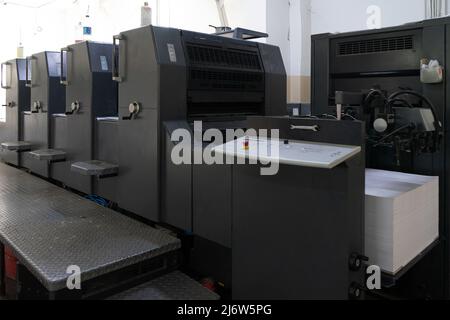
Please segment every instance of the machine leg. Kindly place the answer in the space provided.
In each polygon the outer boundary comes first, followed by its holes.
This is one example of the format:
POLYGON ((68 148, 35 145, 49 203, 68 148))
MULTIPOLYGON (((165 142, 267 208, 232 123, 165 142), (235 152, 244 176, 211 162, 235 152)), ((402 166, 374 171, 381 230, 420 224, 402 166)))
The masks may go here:
POLYGON ((1 242, 0 245, 0 296, 4 296, 5 294, 5 257, 4 246, 1 242))

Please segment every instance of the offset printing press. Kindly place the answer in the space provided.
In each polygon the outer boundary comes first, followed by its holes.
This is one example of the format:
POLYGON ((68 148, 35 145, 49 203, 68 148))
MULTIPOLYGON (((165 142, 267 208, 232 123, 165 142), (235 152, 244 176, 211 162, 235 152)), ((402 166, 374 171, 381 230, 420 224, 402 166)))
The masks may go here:
POLYGON ((367 174, 366 197, 366 253, 380 265, 384 271, 382 296, 389 298, 443 299, 449 296, 449 259, 450 250, 448 244, 448 163, 446 159, 448 152, 447 133, 448 115, 446 108, 449 99, 446 67, 440 64, 448 61, 450 53, 445 46, 449 39, 450 18, 420 22, 398 27, 333 35, 327 34, 313 36, 312 97, 312 114, 317 117, 335 118, 347 123, 358 119, 366 122, 367 166, 367 174), (396 214, 389 216, 379 210, 380 206, 396 214))
POLYGON ((1 87, 6 90, 6 101, 4 105, 6 109, 6 118, 4 123, 0 123, 0 137, 1 149, 0 155, 2 160, 7 163, 17 166, 21 166, 21 154, 30 150, 30 144, 23 141, 23 112, 30 109, 30 90, 26 85, 28 77, 25 59, 16 59, 1 64, 1 87))
POLYGON ((279 138, 244 137, 215 148, 214 152, 235 158, 246 159, 246 164, 241 164, 236 160, 232 168, 232 275, 234 299, 324 299, 344 300, 361 298, 364 286, 364 228, 364 183, 365 179, 364 128, 362 122, 341 123, 331 120, 253 117, 249 119, 249 127, 258 131, 262 129, 279 130, 279 138), (270 175, 262 175, 261 167, 279 161, 279 170, 270 175), (248 161, 256 159, 260 161, 253 165, 248 161))

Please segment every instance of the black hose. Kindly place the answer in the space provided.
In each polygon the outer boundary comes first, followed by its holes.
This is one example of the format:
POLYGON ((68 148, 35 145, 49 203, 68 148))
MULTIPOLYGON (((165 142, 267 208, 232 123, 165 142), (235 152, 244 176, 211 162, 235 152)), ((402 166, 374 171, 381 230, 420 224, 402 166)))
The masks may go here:
POLYGON ((399 132, 400 132, 406 129, 412 129, 414 128, 414 124, 407 124, 397 129, 385 136, 381 139, 377 141, 377 143, 372 147, 378 147, 381 143, 385 141, 392 136, 393 136, 399 132))
POLYGON ((393 94, 388 98, 388 102, 389 101, 393 100, 401 96, 408 95, 414 96, 420 99, 425 102, 428 105, 432 112, 436 123, 440 130, 441 128, 442 130, 442 125, 439 119, 437 111, 434 105, 428 98, 417 92, 410 90, 403 90, 405 91, 400 91, 393 94))
POLYGON ((371 89, 365 98, 363 103, 363 107, 366 109, 368 109, 368 103, 377 95, 383 98, 384 102, 387 103, 388 101, 388 100, 385 95, 381 90, 373 89, 371 89))
POLYGON ((415 108, 414 107, 411 103, 404 99, 400 99, 396 98, 397 99, 393 99, 388 102, 388 107, 392 112, 391 108, 394 104, 399 102, 404 104, 407 107, 411 109, 415 108))

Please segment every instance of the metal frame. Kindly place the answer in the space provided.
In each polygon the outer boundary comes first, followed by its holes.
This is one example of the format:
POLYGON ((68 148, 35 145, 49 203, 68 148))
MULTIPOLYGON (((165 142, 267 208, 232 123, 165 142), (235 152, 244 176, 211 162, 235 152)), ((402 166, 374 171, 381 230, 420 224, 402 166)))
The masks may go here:
POLYGON ((17 296, 18 300, 95 300, 104 299, 118 293, 147 282, 177 269, 179 265, 180 253, 176 251, 151 259, 136 264, 82 283, 82 290, 71 290, 49 291, 22 265, 18 264, 17 277, 17 296))
POLYGON ((5 249, 4 245, 0 242, 0 296, 3 296, 5 293, 5 249))

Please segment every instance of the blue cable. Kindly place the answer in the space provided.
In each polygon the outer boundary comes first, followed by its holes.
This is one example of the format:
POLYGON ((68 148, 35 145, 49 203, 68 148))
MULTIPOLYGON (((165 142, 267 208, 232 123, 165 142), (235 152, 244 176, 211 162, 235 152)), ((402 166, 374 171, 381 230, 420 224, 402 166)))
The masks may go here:
POLYGON ((109 206, 109 202, 105 199, 101 197, 94 195, 88 195, 84 197, 93 202, 94 202, 99 205, 104 207, 108 207, 109 206))

